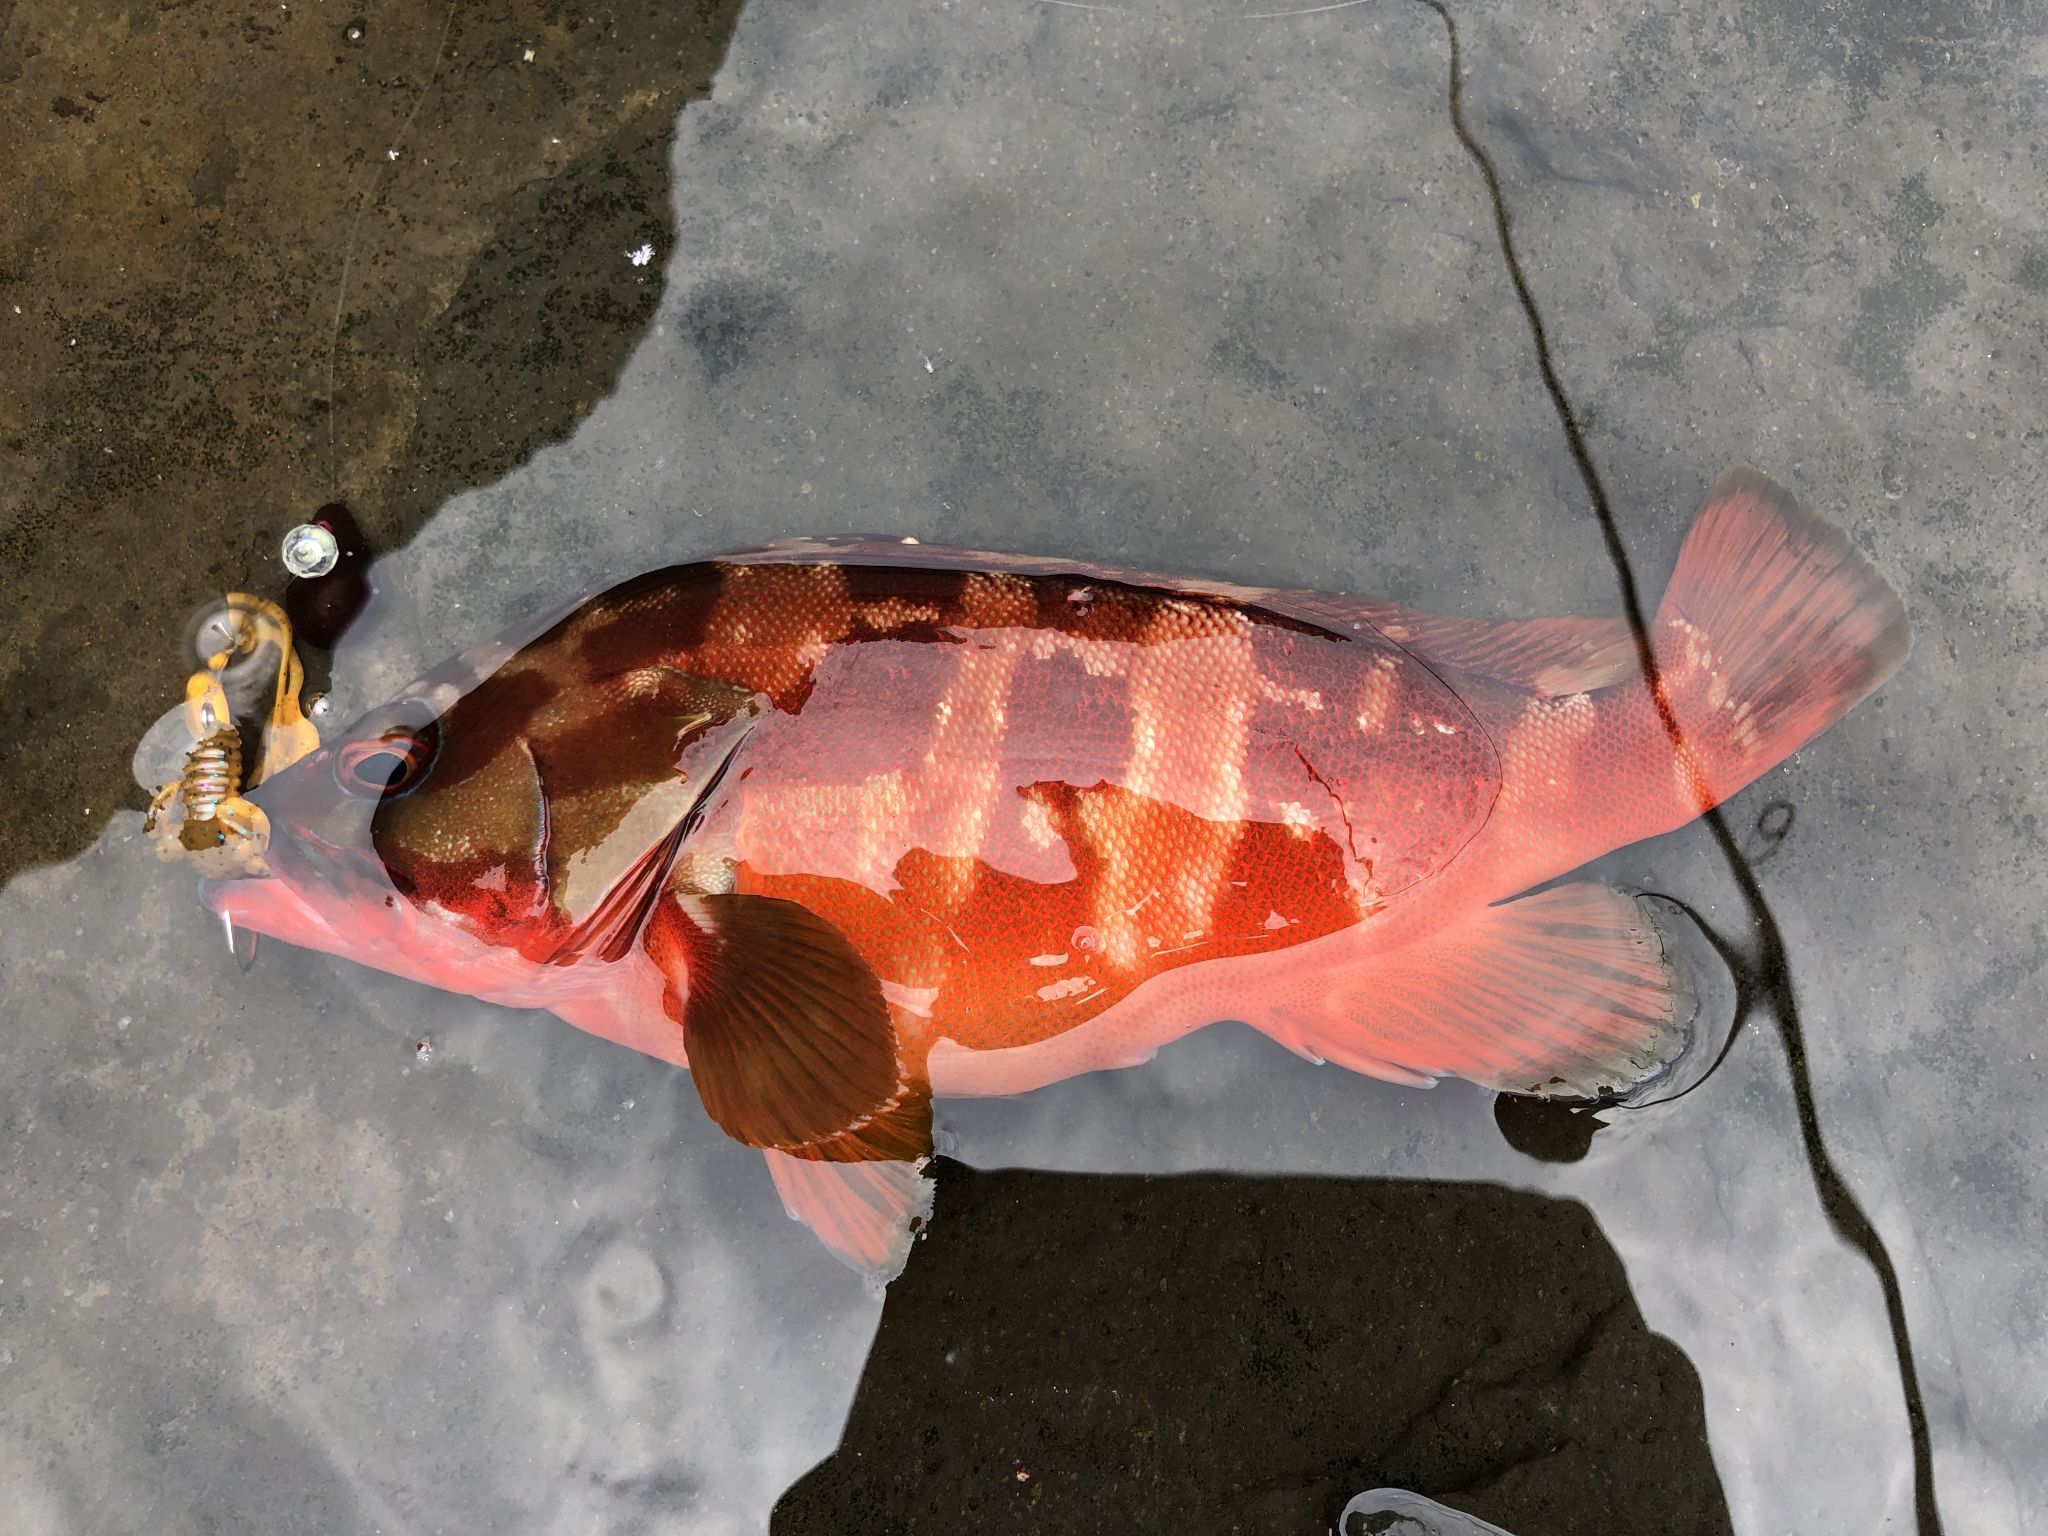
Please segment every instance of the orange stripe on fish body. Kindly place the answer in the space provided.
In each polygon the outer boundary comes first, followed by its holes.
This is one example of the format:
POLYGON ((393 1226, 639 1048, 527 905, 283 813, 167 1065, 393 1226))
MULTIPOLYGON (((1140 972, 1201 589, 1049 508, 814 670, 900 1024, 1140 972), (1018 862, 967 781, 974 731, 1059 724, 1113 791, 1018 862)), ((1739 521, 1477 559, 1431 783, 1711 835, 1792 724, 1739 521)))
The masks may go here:
POLYGON ((500 1002, 551 1008, 585 1028, 691 1067, 717 1123, 765 1150, 784 1200, 851 1263, 888 1270, 929 1201, 930 1094, 1013 1093, 1081 1071, 1129 1064, 1208 1021, 1241 1017, 1304 1055, 1411 1083, 1453 1073, 1512 1092, 1598 1093, 1656 1074, 1685 1045, 1688 995, 1654 914, 1631 898, 1582 883, 1511 898, 1623 843, 1681 825, 1799 748, 1890 675, 1910 642, 1899 598, 1841 534, 1761 475, 1738 468, 1715 484, 1650 628, 1651 684, 1635 636, 1615 619, 1470 620, 1415 614, 1351 598, 1238 589, 1023 559, 884 545, 788 546, 643 576, 593 600, 532 642, 457 661, 254 793, 272 821, 271 878, 216 885, 209 898, 241 924, 500 1002))
POLYGON ((1493 745, 1474 717, 1431 671, 1371 629, 1337 635, 1227 601, 1205 602, 1098 581, 1079 591, 1067 579, 1031 578, 1038 610, 1059 622, 971 624, 956 609, 929 639, 873 638, 830 648, 811 671, 805 708, 762 723, 747 750, 751 768, 724 829, 746 888, 772 892, 799 878, 813 905, 834 882, 846 892, 829 912, 884 975, 935 993, 923 1010, 932 1030, 967 1046, 1036 1040, 1074 1026, 1166 968, 1294 943, 1377 914, 1395 894, 1440 869, 1482 825, 1498 784, 1493 745), (875 896, 946 938, 944 970, 909 973, 888 948, 903 942, 900 917, 877 923, 875 896))

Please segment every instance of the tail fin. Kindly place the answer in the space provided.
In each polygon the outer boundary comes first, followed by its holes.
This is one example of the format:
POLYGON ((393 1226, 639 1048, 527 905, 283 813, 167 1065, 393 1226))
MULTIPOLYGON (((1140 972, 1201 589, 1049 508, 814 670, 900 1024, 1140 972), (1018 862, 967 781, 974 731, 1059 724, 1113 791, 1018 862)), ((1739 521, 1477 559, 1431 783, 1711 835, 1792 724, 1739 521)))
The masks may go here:
POLYGON ((1735 465, 1717 479, 1685 543, 1654 624, 1654 645, 1663 699, 1683 739, 1681 754, 1699 811, 1719 802, 1819 735, 1896 672, 1911 647, 1910 625, 1899 593, 1838 527, 1796 501, 1782 486, 1754 469, 1735 465))

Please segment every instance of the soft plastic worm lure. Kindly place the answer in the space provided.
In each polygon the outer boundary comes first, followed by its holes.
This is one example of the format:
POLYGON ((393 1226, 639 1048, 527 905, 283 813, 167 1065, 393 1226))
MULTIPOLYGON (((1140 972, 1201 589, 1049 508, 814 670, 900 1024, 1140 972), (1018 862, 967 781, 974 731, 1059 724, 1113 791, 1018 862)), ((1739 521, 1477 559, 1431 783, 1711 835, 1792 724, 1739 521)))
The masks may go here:
POLYGON ((160 788, 146 814, 144 827, 161 858, 194 861, 200 873, 216 877, 264 874, 270 826, 262 810, 243 797, 243 790, 299 760, 318 746, 318 731, 299 705, 304 671, 294 649, 290 622, 276 604, 248 594, 232 593, 208 629, 224 641, 187 680, 183 717, 193 740, 181 776, 160 788), (229 669, 247 665, 258 676, 274 677, 255 770, 245 779, 242 736, 225 682, 229 669))

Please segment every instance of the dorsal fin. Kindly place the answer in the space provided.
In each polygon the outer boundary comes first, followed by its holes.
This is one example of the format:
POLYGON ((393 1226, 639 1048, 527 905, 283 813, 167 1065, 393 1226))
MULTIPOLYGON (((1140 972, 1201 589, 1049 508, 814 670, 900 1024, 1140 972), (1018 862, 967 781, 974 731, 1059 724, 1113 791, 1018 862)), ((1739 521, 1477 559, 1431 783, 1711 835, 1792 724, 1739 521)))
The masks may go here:
POLYGON ((1626 680, 1639 669, 1639 652, 1625 619, 1562 617, 1515 620, 1456 618, 1381 610, 1384 616, 1375 627, 1435 669, 1468 677, 1485 679, 1551 698, 1604 689, 1626 680))
POLYGON ((1247 586, 1225 581, 1180 577, 1043 557, 967 550, 870 538, 794 539, 724 557, 735 562, 833 562, 1013 572, 1022 575, 1074 575, 1239 604, 1315 625, 1340 634, 1368 627, 1401 645, 1432 668, 1547 696, 1563 696, 1612 686, 1630 676, 1639 662, 1634 640, 1623 618, 1566 617, 1508 620, 1437 616, 1345 595, 1247 586))

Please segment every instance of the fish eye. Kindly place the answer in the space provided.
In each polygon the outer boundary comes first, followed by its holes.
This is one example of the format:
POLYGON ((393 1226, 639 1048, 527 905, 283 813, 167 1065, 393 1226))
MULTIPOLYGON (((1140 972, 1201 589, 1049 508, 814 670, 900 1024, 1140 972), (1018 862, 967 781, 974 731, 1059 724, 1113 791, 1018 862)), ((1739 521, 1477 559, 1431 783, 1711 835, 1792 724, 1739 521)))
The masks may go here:
POLYGON ((345 743, 335 754, 335 777, 340 787, 353 797, 363 799, 395 798, 415 788, 430 768, 438 747, 438 733, 432 724, 417 727, 394 725, 382 732, 345 743))

